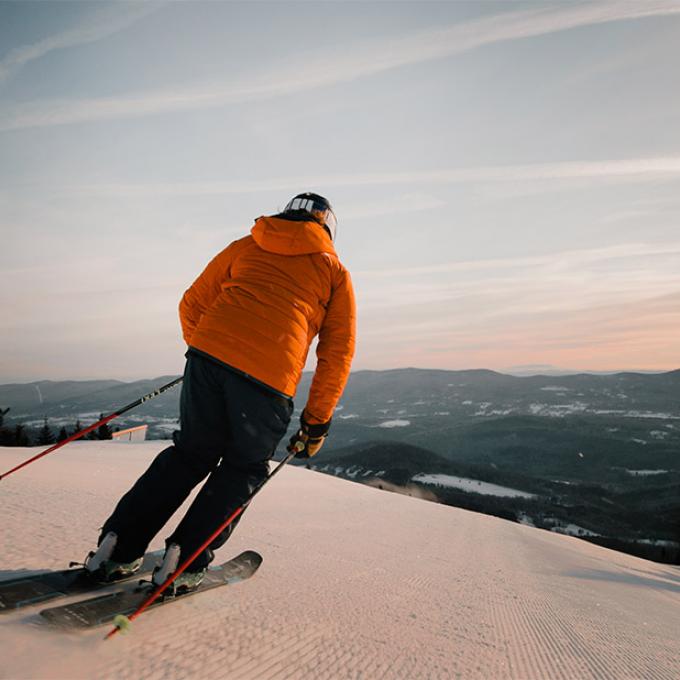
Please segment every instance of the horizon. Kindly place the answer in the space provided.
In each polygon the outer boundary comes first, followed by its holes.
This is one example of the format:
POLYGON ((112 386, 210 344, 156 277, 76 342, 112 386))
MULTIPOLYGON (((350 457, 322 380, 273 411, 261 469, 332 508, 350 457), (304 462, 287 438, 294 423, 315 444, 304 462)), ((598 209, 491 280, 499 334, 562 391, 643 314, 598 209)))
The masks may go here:
MULTIPOLYGON (((511 377, 522 378, 532 378, 539 377, 556 378, 582 375, 605 376, 610 376, 622 374, 661 375, 680 371, 680 366, 665 370, 626 369, 606 371, 561 369, 557 367, 546 367, 546 372, 524 372, 520 366, 514 369, 500 370, 479 367, 458 369, 429 368, 413 366, 400 367, 381 369, 358 369, 350 371, 350 375, 354 374, 371 372, 382 373, 404 371, 442 372, 458 373, 483 372, 490 372, 511 377)), ((0 378, 0 386, 19 385, 28 385, 36 383, 53 382, 104 382, 109 381, 130 384, 137 382, 146 382, 181 376, 182 372, 147 377, 125 378, 101 377, 68 378, 52 379, 48 378, 33 380, 14 380, 6 381, 0 378)), ((306 369, 302 375, 313 375, 313 369, 306 369)))
POLYGON ((278 212, 294 194, 308 189, 329 197, 338 216, 338 254, 353 277, 358 307, 356 371, 408 366, 460 371, 475 365, 502 372, 512 367, 553 365, 574 372, 669 371, 680 363, 680 239, 676 222, 680 207, 680 92, 675 65, 680 62, 680 5, 676 2, 488 2, 218 3, 204 2, 20 3, 0 1, 0 373, 10 382, 116 375, 132 380, 140 375, 181 373, 185 349, 176 313, 181 295, 219 250, 248 233, 255 217, 278 212), (324 25, 323 42, 309 40, 324 25))

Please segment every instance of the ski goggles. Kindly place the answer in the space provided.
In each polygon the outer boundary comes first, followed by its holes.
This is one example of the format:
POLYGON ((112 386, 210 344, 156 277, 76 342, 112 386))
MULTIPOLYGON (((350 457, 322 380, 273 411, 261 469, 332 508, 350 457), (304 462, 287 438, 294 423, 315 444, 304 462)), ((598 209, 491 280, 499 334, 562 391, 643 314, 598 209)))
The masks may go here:
POLYGON ((285 211, 303 210, 315 216, 329 231, 332 241, 335 241, 337 230, 337 218, 332 208, 326 203, 319 202, 309 198, 294 198, 286 206, 285 211))

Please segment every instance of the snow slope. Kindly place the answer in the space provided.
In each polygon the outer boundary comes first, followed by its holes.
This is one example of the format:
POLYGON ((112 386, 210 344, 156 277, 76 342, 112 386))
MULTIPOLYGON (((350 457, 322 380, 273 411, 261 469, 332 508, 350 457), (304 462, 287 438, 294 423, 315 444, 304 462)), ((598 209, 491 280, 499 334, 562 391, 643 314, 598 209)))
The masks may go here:
MULTIPOLYGON (((655 564, 563 536, 490 517, 386 492, 300 468, 287 468, 259 495, 230 542, 217 554, 221 560, 248 547, 262 552, 264 564, 254 579, 147 613, 134 623, 131 634, 103 642, 104 629, 66 635, 50 629, 32 609, 0 617, 0 678, 229 678, 307 678, 548 679, 677 679, 680 675, 680 568, 655 564)), ((86 442, 73 444, 0 482, 0 578, 24 569, 59 568, 85 555, 110 508, 164 444, 157 442, 128 445, 86 442)), ((29 450, 0 449, 0 466, 4 470, 31 455, 29 450)))

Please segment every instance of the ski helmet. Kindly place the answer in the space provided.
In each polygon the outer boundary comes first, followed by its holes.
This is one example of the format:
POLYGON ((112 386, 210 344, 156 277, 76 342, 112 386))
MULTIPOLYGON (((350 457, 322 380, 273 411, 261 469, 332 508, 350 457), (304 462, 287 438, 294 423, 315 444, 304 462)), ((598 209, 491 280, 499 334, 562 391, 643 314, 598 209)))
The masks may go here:
POLYGON ((296 195, 287 205, 284 212, 288 212, 301 210, 308 213, 327 230, 332 240, 335 241, 337 226, 337 219, 329 201, 325 198, 315 193, 307 192, 296 195))

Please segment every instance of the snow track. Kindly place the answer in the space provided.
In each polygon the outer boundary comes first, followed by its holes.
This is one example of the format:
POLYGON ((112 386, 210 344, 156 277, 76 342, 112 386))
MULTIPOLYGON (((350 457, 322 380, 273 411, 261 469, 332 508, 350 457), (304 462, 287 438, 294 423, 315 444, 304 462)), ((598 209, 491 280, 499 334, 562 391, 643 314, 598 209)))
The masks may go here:
MULTIPOLYGON (((57 633, 41 622, 34 609, 0 617, 3 660, 0 679, 96 678, 272 680, 378 678, 564 680, 676 680, 680 675, 680 569, 633 558, 572 538, 379 490, 299 468, 287 468, 254 502, 231 541, 217 554, 220 561, 247 548, 257 550, 265 559, 254 579, 145 614, 134 624, 131 634, 103 642, 104 629, 76 634, 57 633)), ((122 446, 89 442, 76 444, 0 483, 0 513, 3 519, 0 573, 5 578, 22 569, 57 568, 84 555, 96 538, 98 528, 116 501, 164 444, 155 442, 122 446)), ((0 462, 8 467, 28 456, 26 450, 0 449, 0 462)), ((164 531, 151 548, 161 547, 164 531)))

